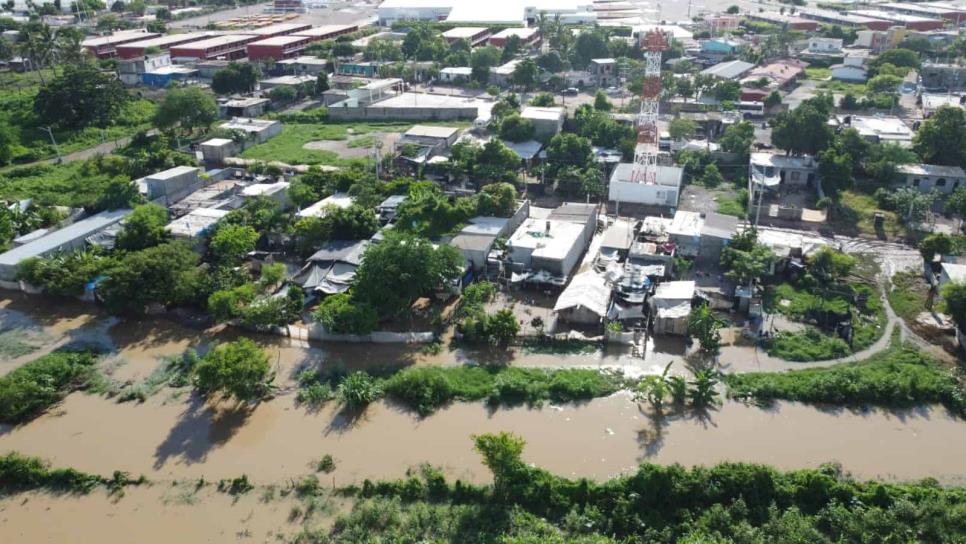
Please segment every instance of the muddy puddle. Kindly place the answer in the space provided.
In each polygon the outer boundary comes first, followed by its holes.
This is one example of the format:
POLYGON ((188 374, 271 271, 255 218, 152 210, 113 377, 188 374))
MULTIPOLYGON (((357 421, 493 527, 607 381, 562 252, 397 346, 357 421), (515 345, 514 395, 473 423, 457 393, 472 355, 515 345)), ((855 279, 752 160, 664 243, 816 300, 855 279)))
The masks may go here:
POLYGON ((941 407, 899 412, 826 410, 794 403, 779 403, 767 410, 732 402, 700 417, 692 413, 668 416, 658 423, 627 396, 621 394, 579 405, 503 408, 494 411, 479 403, 458 403, 424 419, 385 403, 376 403, 356 418, 347 418, 333 402, 314 414, 294 405, 293 395, 282 396, 251 410, 211 407, 196 400, 165 402, 164 393, 142 405, 120 405, 101 397, 74 393, 60 407, 21 428, 0 430, 0 451, 16 451, 49 459, 55 464, 108 475, 117 469, 165 480, 203 477, 213 480, 247 474, 257 482, 278 482, 307 473, 323 454, 333 454, 338 466, 333 479, 339 485, 371 479, 402 477, 406 469, 425 462, 441 467, 449 476, 479 482, 489 478, 470 442, 473 434, 511 430, 527 439, 526 460, 559 474, 603 479, 634 469, 641 461, 709 465, 725 461, 743 461, 769 464, 786 469, 815 466, 833 460, 858 477, 904 480, 933 477, 949 483, 966 482, 966 423, 953 419, 941 407))

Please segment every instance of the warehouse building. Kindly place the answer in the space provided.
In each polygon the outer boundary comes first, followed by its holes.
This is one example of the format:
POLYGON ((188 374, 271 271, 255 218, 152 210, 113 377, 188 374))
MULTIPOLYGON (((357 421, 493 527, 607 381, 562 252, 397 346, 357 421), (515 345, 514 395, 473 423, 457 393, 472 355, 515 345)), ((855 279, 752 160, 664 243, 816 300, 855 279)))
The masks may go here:
POLYGON ((233 60, 246 57, 246 45, 261 38, 259 36, 247 34, 237 34, 213 37, 203 40, 171 47, 171 57, 176 60, 233 60))
POLYGON ((87 39, 81 42, 81 46, 99 59, 103 59, 112 58, 117 55, 117 46, 125 44, 160 37, 161 33, 149 32, 143 29, 136 30, 129 30, 119 31, 107 36, 100 36, 87 39))
POLYGON ((782 27, 786 27, 792 30, 797 30, 805 32, 814 32, 818 30, 818 23, 817 21, 771 11, 759 12, 750 11, 744 15, 747 19, 771 24, 782 27))
POLYGON ((463 0, 385 0, 378 7, 378 21, 381 26, 390 26, 397 21, 446 21, 452 23, 494 24, 505 25, 534 25, 542 12, 551 19, 559 16, 561 21, 567 24, 596 22, 597 18, 592 3, 578 0, 492 0, 488 2, 474 2, 463 0))
MULTIPOLYGON (((88 237, 118 222, 131 213, 131 209, 119 209, 99 213, 76 222, 47 234, 30 242, 15 248, 0 255, 0 282, 12 282, 16 279, 17 266, 26 259, 37 257, 45 257, 61 251, 67 251, 83 247, 88 237)), ((19 286, 7 284, 8 287, 19 288, 19 286)))
POLYGON ((298 57, 302 52, 312 41, 310 37, 290 35, 272 37, 252 42, 248 44, 246 49, 249 60, 262 60, 269 59, 280 60, 298 57))
POLYGON ((116 48, 116 55, 122 59, 132 59, 142 57, 146 55, 146 51, 150 48, 156 48, 162 51, 167 51, 172 47, 206 39, 219 35, 213 32, 195 32, 189 33, 167 35, 149 39, 145 39, 119 45, 116 48))

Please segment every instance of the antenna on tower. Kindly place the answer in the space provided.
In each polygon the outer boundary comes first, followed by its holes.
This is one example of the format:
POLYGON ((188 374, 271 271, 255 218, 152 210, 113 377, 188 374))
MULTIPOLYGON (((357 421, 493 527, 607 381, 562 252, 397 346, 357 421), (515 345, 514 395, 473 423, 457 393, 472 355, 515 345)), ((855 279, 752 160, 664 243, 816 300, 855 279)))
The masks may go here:
POLYGON ((669 48, 668 41, 660 28, 648 31, 642 38, 641 47, 644 52, 645 69, 641 97, 640 111, 637 118, 637 141, 631 175, 631 182, 636 183, 655 184, 657 176, 657 160, 659 152, 659 137, 657 124, 662 87, 661 74, 661 52, 669 48))

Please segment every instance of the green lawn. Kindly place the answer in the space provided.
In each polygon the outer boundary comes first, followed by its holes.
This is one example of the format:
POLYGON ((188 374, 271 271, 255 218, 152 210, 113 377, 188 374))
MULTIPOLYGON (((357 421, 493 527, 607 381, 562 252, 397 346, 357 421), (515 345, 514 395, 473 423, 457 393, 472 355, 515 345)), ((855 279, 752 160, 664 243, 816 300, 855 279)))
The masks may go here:
MULTIPOLYGON (((280 134, 264 143, 249 148, 240 155, 244 158, 272 161, 278 161, 289 164, 297 164, 347 166, 353 163, 368 160, 363 158, 345 159, 340 157, 337 152, 326 150, 304 149, 306 143, 314 141, 343 141, 349 139, 350 135, 363 135, 373 132, 402 132, 411 127, 409 123, 350 123, 345 124, 284 124, 280 134)), ((372 136, 366 136, 371 144, 372 136)))
POLYGON ((747 191, 742 189, 733 195, 725 193, 721 193, 718 197, 717 202, 717 213, 727 215, 735 216, 743 219, 747 217, 747 191))
POLYGON ((908 232, 905 226, 900 223, 895 213, 883 210, 885 218, 884 225, 881 232, 876 231, 874 220, 875 213, 880 210, 876 201, 870 194, 854 191, 841 191, 839 195, 838 204, 832 212, 829 223, 836 233, 847 235, 854 235, 865 234, 891 238, 908 236, 908 232))
POLYGON ((906 320, 914 320, 918 315, 926 310, 926 304, 928 297, 929 287, 920 272, 898 272, 891 279, 891 287, 888 293, 889 303, 896 314, 906 320))
MULTIPOLYGON (((856 83, 850 83, 834 80, 827 80, 819 83, 818 88, 829 91, 841 93, 850 93, 859 98, 866 96, 867 92, 866 86, 864 84, 856 83)), ((818 70, 829 70, 827 69, 815 69, 818 70)), ((806 70, 811 70, 811 68, 807 68, 806 70)))
POLYGON ((811 67, 807 67, 805 70, 806 75, 806 79, 813 80, 821 81, 828 80, 831 76, 831 69, 827 68, 811 67))
MULTIPOLYGON (((868 297, 865 307, 852 306, 853 316, 853 340, 851 346, 840 337, 811 326, 800 332, 780 334, 767 342, 766 347, 769 355, 791 361, 816 361, 842 357, 869 347, 877 341, 884 332, 887 320, 881 300, 874 286, 863 284, 854 285, 843 284, 831 287, 834 291, 852 292, 868 297)), ((794 285, 789 282, 766 287, 764 302, 766 312, 782 314, 793 320, 805 322, 823 310, 843 314, 849 310, 849 303, 846 296, 837 292, 826 292, 821 285, 794 285)))

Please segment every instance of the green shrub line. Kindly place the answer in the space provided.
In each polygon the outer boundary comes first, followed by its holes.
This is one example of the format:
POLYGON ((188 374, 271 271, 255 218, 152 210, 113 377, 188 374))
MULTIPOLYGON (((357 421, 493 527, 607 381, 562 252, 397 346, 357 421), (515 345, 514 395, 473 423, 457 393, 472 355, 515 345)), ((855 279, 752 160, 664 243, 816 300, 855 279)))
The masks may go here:
POLYGON ((347 374, 341 369, 323 375, 310 371, 300 375, 298 401, 315 406, 334 398, 338 399, 350 408, 358 408, 381 397, 389 398, 425 416, 454 401, 471 402, 485 400, 492 404, 539 404, 547 401, 558 402, 577 402, 610 395, 618 391, 633 386, 636 381, 625 378, 621 373, 594 369, 550 369, 507 367, 461 366, 457 367, 420 367, 408 368, 395 372, 387 369, 347 374))
POLYGON ((98 373, 95 366, 98 360, 98 355, 91 351, 80 351, 64 350, 51 353, 25 364, 0 378, 0 423, 15 424, 22 423, 38 415, 73 391, 85 388, 92 384, 98 373))
POLYGON ((125 472, 115 471, 110 478, 82 472, 72 468, 51 468, 49 464, 39 458, 26 456, 16 452, 10 452, 0 457, 0 493, 4 494, 34 490, 43 490, 55 492, 86 494, 101 485, 113 493, 122 493, 125 486, 145 484, 147 481, 143 475, 134 480, 125 472))
POLYGON ((839 364, 831 367, 772 373, 754 373, 728 374, 723 377, 730 397, 766 403, 776 400, 784 400, 852 406, 871 405, 892 408, 906 408, 920 405, 940 403, 957 416, 966 418, 966 394, 958 376, 934 359, 911 346, 899 344, 894 334, 892 347, 860 362, 839 364))
POLYGON ((339 493, 354 499, 354 508, 326 529, 305 529, 294 541, 300 543, 422 542, 582 543, 587 544, 661 542, 688 544, 718 543, 953 542, 959 542, 966 531, 966 487, 941 487, 933 480, 905 483, 887 483, 855 480, 830 463, 815 469, 781 471, 760 464, 724 463, 709 467, 688 467, 642 463, 634 473, 599 482, 587 479, 568 479, 527 464, 522 457, 524 441, 510 434, 474 436, 484 463, 493 473, 493 485, 477 485, 447 481, 438 470, 425 466, 396 481, 364 481, 361 486, 340 488, 339 493))

